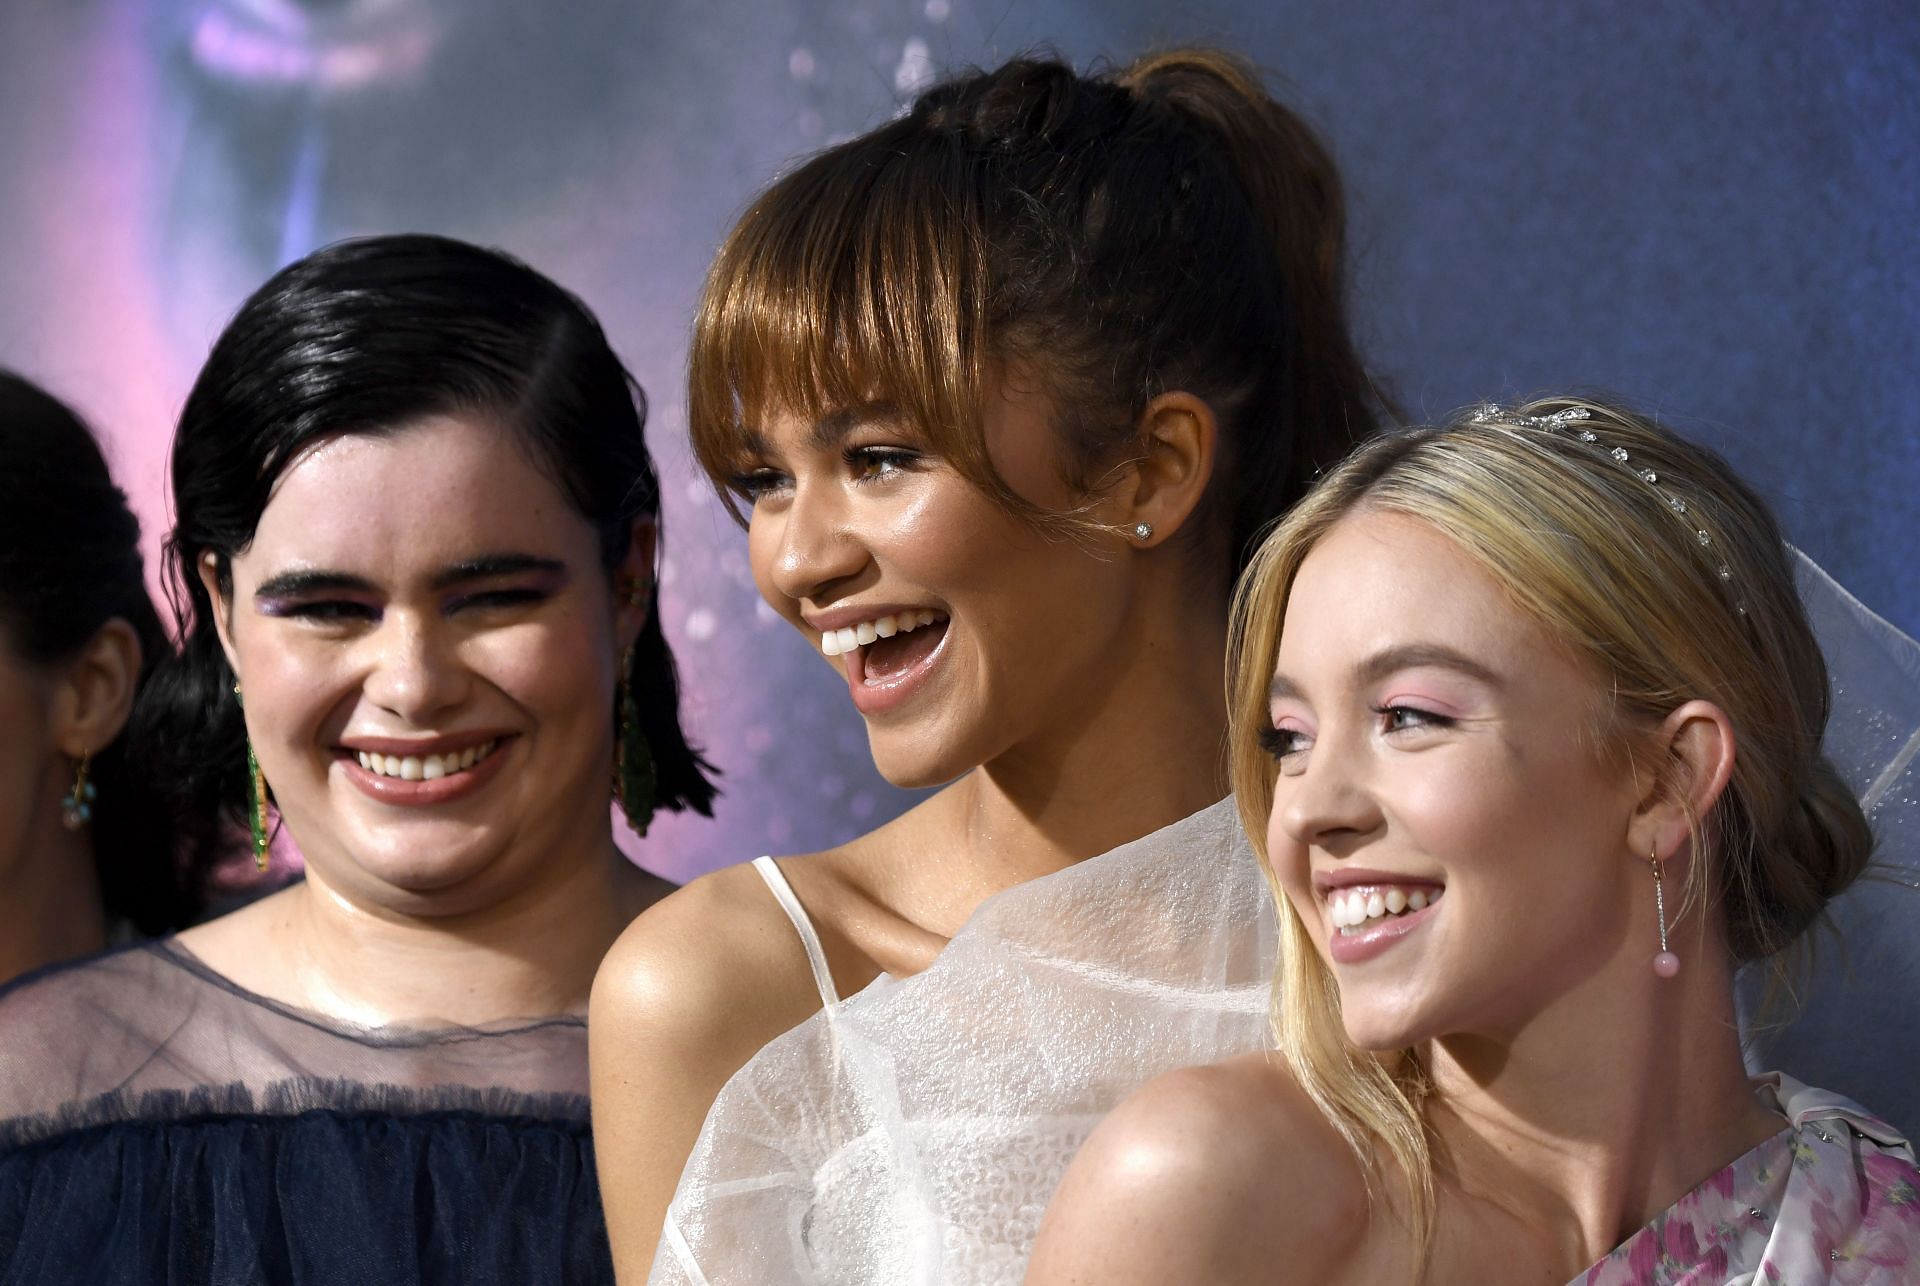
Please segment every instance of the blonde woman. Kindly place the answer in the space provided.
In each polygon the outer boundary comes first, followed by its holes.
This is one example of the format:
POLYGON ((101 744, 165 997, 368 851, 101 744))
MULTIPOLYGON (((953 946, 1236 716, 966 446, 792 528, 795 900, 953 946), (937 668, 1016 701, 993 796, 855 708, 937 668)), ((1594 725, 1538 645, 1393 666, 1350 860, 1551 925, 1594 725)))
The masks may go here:
POLYGON ((1642 418, 1597 402, 1551 399, 1373 443, 1328 477, 1262 546, 1237 591, 1229 699, 1235 795, 1276 891, 1282 939, 1274 1018, 1279 1050, 1156 1080, 1109 1117, 1073 1164, 1038 1240, 1029 1283, 1270 1282, 1881 1282, 1920 1274, 1920 1178, 1909 1143, 1853 1104, 1777 1074, 1748 1080, 1736 1027, 1733 970, 1752 960, 1784 972, 1788 951, 1866 866, 1873 839, 1861 808, 1821 753, 1830 686, 1773 518, 1722 461, 1642 418))

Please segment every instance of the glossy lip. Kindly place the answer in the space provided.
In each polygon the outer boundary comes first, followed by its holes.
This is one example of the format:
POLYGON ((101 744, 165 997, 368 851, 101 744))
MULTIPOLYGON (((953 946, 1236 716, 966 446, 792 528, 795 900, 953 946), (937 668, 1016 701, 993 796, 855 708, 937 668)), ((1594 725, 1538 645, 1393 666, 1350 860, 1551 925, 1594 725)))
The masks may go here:
MULTIPOLYGON (((1358 933, 1346 934, 1332 926, 1330 916, 1324 920, 1327 930, 1328 954, 1336 965, 1356 965, 1369 961, 1385 953, 1408 935, 1426 924, 1440 906, 1436 900, 1420 911, 1405 912, 1396 916, 1383 917, 1358 933)), ((1404 885, 1407 881, 1385 881, 1404 885)))
POLYGON ((870 684, 865 680, 864 647, 836 658, 845 662, 844 671, 853 704, 863 717, 874 717, 894 710, 911 698, 943 660, 951 634, 952 618, 948 615, 945 620, 919 629, 941 629, 941 637, 935 648, 913 667, 887 680, 870 684))
POLYGON ((356 737, 336 750, 336 762, 352 785, 377 802, 404 807, 433 806, 461 799, 478 791, 499 774, 515 734, 505 733, 478 733, 419 740, 356 737), (468 771, 432 780, 409 781, 373 773, 358 764, 357 751, 390 755, 445 754, 490 740, 500 741, 494 751, 468 771))

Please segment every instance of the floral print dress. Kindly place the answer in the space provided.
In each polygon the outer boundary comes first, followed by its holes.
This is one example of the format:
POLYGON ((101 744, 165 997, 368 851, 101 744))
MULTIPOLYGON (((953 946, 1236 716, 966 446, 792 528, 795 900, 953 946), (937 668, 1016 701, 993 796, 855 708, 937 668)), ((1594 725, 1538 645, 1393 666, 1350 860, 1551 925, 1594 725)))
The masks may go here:
POLYGON ((1780 1112, 1789 1125, 1696 1187, 1579 1277, 1571 1286, 1788 1286, 1920 1283, 1920 1176, 1913 1148, 1899 1133, 1841 1096, 1806 1087, 1777 1072, 1755 1079, 1762 1102, 1780 1112))

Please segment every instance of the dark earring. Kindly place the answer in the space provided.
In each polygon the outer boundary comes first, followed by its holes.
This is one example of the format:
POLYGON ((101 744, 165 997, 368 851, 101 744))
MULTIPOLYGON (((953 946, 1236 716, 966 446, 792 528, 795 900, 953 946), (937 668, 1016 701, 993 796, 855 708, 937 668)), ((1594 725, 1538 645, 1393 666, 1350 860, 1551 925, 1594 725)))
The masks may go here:
POLYGON ((617 691, 618 724, 616 734, 614 777, 614 794, 629 825, 637 835, 644 837, 655 810, 657 778, 655 761, 640 722, 638 705, 629 677, 633 651, 630 647, 622 659, 617 691))
MULTIPOLYGON (((251 847, 257 871, 264 872, 268 869, 270 844, 266 818, 268 803, 267 786, 249 738, 246 742, 246 765, 248 777, 248 822, 251 847)), ((240 685, 236 682, 233 689, 237 701, 243 703, 240 685)))
POLYGON ((63 826, 70 831, 78 831, 90 822, 92 815, 92 802, 97 796, 96 788, 88 779, 90 756, 88 752, 82 751, 77 765, 74 784, 70 792, 61 801, 63 826))

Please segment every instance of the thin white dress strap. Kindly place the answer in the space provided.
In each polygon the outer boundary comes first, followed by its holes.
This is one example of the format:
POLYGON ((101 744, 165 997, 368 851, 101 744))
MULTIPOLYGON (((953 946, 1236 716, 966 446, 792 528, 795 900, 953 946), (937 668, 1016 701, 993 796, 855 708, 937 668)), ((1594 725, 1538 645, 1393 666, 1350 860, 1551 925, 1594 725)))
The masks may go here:
POLYGON ((830 1011, 838 1005, 840 1000, 834 985, 824 950, 815 928, 784 874, 771 856, 761 856, 752 863, 793 925, 804 946, 814 978, 825 1008, 830 1011))

